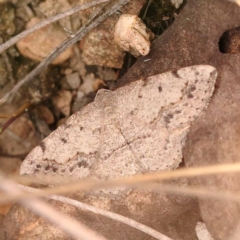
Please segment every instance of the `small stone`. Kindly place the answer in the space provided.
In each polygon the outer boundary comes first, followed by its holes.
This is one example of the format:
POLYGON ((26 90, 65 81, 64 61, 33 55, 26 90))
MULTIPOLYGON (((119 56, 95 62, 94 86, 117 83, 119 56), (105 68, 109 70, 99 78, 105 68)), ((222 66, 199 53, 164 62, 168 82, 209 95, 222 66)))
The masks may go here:
POLYGON ((73 71, 71 68, 68 68, 64 70, 64 74, 67 75, 71 74, 73 71))
POLYGON ((38 105, 37 111, 38 109, 38 114, 48 125, 54 123, 54 117, 51 111, 46 106, 40 105, 39 107, 38 105))
POLYGON ((115 71, 112 68, 98 67, 97 71, 97 75, 102 79, 105 81, 115 80, 117 79, 117 75, 115 71))
MULTIPOLYGON (((60 27, 56 24, 52 24, 40 29, 24 38, 20 40, 17 44, 18 49, 22 55, 36 61, 41 61, 45 58, 58 46, 67 38, 67 35, 65 31, 60 27)), ((72 47, 70 47, 67 49, 56 58, 52 63, 55 64, 60 64, 67 60, 67 59, 71 57, 72 53, 72 47)), ((27 23, 27 28, 29 28, 40 22, 40 19, 36 18, 32 18, 28 24, 27 23)))
POLYGON ((79 72, 75 72, 66 76, 66 80, 69 85, 71 88, 72 89, 77 89, 79 86, 81 82, 80 77, 78 73, 79 72))
POLYGON ((77 99, 80 99, 84 97, 85 95, 82 91, 78 91, 77 94, 77 99))
POLYGON ((97 29, 94 29, 88 34, 86 38, 83 39, 80 44, 80 49, 82 45, 83 54, 83 58, 87 65, 96 65, 115 68, 121 68, 123 63, 123 61, 125 54, 121 48, 114 42, 112 32, 110 32, 110 34, 108 29, 101 29, 101 31, 97 29))
POLYGON ((83 77, 83 83, 80 87, 79 90, 83 92, 86 95, 94 91, 93 85, 96 80, 96 79, 93 73, 89 74, 87 74, 87 75, 83 77))
POLYGON ((82 76, 86 75, 86 64, 83 60, 81 56, 73 55, 75 56, 71 57, 70 61, 68 62, 70 62, 70 66, 69 66, 73 71, 77 71, 78 72, 80 76, 82 76))
POLYGON ((141 55, 145 55, 144 56, 148 54, 150 50, 150 43, 152 39, 153 41, 154 35, 146 26, 138 16, 134 15, 127 14, 123 14, 119 19, 116 25, 115 24, 114 38, 115 42, 124 50, 129 52, 136 57, 137 57, 141 55))
POLYGON ((93 98, 95 98, 90 96, 85 95, 82 91, 78 91, 77 94, 76 98, 73 103, 72 106, 72 113, 74 113, 78 111, 88 104, 89 102, 93 101, 93 98))
POLYGON ((70 115, 70 107, 72 99, 72 95, 70 91, 62 90, 60 90, 58 95, 54 97, 52 101, 53 101, 54 106, 66 117, 70 115))
POLYGON ((14 123, 9 126, 8 129, 9 130, 14 134, 20 139, 23 140, 31 138, 35 134, 35 130, 34 126, 32 122, 26 115, 23 115, 14 121, 14 123))

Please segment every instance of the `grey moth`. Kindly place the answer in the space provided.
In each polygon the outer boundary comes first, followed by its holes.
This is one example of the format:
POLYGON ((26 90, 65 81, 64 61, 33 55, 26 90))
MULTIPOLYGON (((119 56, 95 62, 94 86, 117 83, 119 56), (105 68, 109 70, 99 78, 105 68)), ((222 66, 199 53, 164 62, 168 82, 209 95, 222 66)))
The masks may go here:
POLYGON ((207 107, 213 93, 217 72, 214 67, 207 65, 196 65, 160 74, 133 82, 114 91, 100 90, 97 95, 95 101, 73 115, 62 125, 45 139, 40 145, 33 149, 23 162, 20 170, 21 174, 38 176, 47 175, 54 175, 71 176, 78 179, 88 177, 98 179, 112 179, 144 173, 177 168, 182 159, 182 151, 190 125, 196 118, 200 116, 207 107))

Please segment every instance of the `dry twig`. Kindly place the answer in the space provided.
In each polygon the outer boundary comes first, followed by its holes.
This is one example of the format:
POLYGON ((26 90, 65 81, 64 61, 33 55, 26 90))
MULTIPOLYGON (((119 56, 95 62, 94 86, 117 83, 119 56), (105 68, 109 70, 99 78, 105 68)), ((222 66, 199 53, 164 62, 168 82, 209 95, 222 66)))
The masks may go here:
POLYGON ((39 23, 15 36, 6 42, 0 45, 0 53, 1 53, 16 43, 23 38, 39 29, 44 27, 61 19, 71 15, 75 13, 79 12, 92 7, 96 5, 110 1, 111 0, 94 0, 94 1, 78 6, 64 12, 51 17, 39 23))
MULTIPOLYGON (((97 181, 89 179, 76 181, 59 187, 51 188, 46 188, 42 191, 37 193, 27 193, 21 194, 14 196, 1 196, 0 203, 35 197, 45 197, 54 194, 61 194, 70 193, 78 191, 87 191, 102 188, 106 188, 127 186, 129 187, 134 186, 138 186, 143 183, 147 183, 158 180, 159 181, 181 178, 182 177, 192 177, 208 175, 223 173, 231 173, 240 171, 240 163, 234 163, 232 164, 225 164, 194 168, 182 169, 177 170, 169 172, 161 172, 151 173, 143 175, 138 175, 129 177, 125 177, 120 179, 105 181, 97 181)), ((240 201, 240 196, 234 194, 234 196, 231 196, 231 200, 240 201)), ((20 178, 15 177, 15 180, 20 180, 20 178)), ((35 177, 35 182, 40 182, 35 177)), ((228 193, 223 190, 223 195, 228 193)), ((34 178, 30 177, 33 181, 34 178)), ((205 193, 207 194, 208 189, 205 193)))
POLYGON ((97 26, 112 14, 124 5, 130 1, 128 0, 117 0, 112 4, 111 2, 108 6, 107 4, 107 9, 102 9, 98 12, 94 13, 92 17, 90 19, 87 24, 78 31, 77 31, 76 35, 63 41, 63 43, 52 51, 53 52, 47 56, 37 67, 24 78, 17 83, 12 90, 7 93, 4 97, 0 99, 0 105, 7 102, 7 101, 13 97, 22 85, 32 80, 37 75, 43 71, 58 55, 64 51, 70 46, 82 39, 83 35, 84 36, 90 31, 97 26), (96 17, 99 14, 97 13, 102 12, 103 10, 103 12, 100 16, 96 17))
MULTIPOLYGON (((27 208, 33 211, 33 212, 47 220, 56 226, 57 226, 63 231, 71 236, 75 239, 96 240, 107 240, 106 238, 101 236, 90 229, 84 225, 80 223, 74 219, 69 217, 68 215, 61 213, 60 213, 48 204, 40 200, 36 199, 30 199, 28 200, 19 200, 20 203, 27 208)), ((0 185, 0 189, 1 189, 9 194, 13 196, 22 192, 16 184, 8 180, 2 180, 0 185)))
POLYGON ((30 103, 31 102, 27 102, 23 104, 16 112, 11 115, 1 115, 0 113, 0 118, 9 118, 9 120, 3 124, 4 125, 0 127, 0 135, 17 119, 28 107, 29 109, 30 103))
MULTIPOLYGON (((126 224, 139 230, 157 239, 162 240, 172 240, 172 239, 166 236, 147 226, 137 222, 132 219, 130 219, 119 214, 114 213, 106 210, 101 209, 79 201, 65 197, 61 196, 53 195, 47 198, 51 199, 72 205, 80 209, 92 212, 112 219, 126 224)), ((40 191, 40 190, 22 185, 18 185, 21 189, 26 190, 29 192, 35 193, 40 191)))

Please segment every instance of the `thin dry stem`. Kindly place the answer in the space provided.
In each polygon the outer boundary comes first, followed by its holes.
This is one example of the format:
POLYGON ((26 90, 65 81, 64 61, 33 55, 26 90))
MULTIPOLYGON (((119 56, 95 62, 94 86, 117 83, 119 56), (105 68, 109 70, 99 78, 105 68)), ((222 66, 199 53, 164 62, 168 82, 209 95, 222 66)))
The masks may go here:
POLYGON ((4 97, 0 99, 0 105, 7 102, 10 99, 14 96, 22 85, 34 79, 34 77, 43 71, 57 56, 67 49, 67 48, 83 38, 86 34, 105 20, 112 14, 124 5, 130 1, 128 0, 118 0, 113 3, 108 4, 111 5, 108 9, 102 9, 95 13, 93 15, 85 26, 80 29, 76 34, 76 35, 63 41, 63 43, 52 51, 37 67, 24 78, 17 83, 12 90, 7 93, 4 97), (103 12, 100 16, 96 17, 99 14, 97 13, 102 12, 103 10, 103 12))
MULTIPOLYGON (((71 236, 75 239, 96 240, 107 240, 106 238, 101 236, 84 225, 80 223, 74 219, 69 217, 68 215, 61 213, 60 213, 56 210, 50 205, 40 200, 36 199, 30 199, 26 200, 21 200, 19 201, 22 205, 31 210, 38 215, 42 217, 61 229, 63 231, 71 236)), ((0 186, 0 187, 3 191, 13 195, 13 196, 22 192, 16 184, 8 180, 2 180, 0 186)))
POLYGON ((192 188, 188 187, 184 188, 177 186, 170 185, 166 184, 162 184, 158 186, 154 186, 149 184, 143 184, 142 186, 138 186, 137 189, 142 190, 146 190, 153 191, 159 193, 165 192, 166 193, 174 194, 183 195, 191 197, 206 198, 221 200, 226 201, 231 201, 235 202, 240 203, 240 194, 233 193, 229 191, 223 190, 218 190, 203 188, 192 188))
MULTIPOLYGON (((54 194, 59 194, 70 193, 78 191, 87 191, 102 188, 107 188, 123 186, 139 186, 139 184, 145 183, 153 181, 160 180, 160 181, 174 179, 184 177, 192 177, 208 175, 224 173, 231 173, 240 171, 240 163, 234 163, 230 164, 225 164, 194 168, 183 169, 179 169, 174 171, 168 172, 161 172, 153 173, 142 175, 138 175, 130 177, 125 177, 120 179, 105 181, 97 181, 89 179, 80 180, 78 181, 72 182, 68 184, 53 188, 46 188, 42 190, 45 190, 34 194, 30 193, 20 194, 16 196, 1 196, 0 202, 5 202, 14 201, 20 199, 24 199, 39 196, 46 196, 54 194)), ((33 179, 37 180, 36 178, 30 177, 29 179, 33 179)), ((15 181, 20 178, 14 177, 15 181)))
POLYGON ((111 0, 94 0, 94 1, 78 6, 75 7, 62 13, 56 15, 48 18, 45 20, 39 23, 28 29, 13 37, 11 39, 4 43, 0 45, 0 53, 1 53, 16 43, 23 38, 39 29, 44 27, 61 19, 71 15, 75 13, 79 12, 92 7, 96 5, 110 1, 111 0))
MULTIPOLYGON (((147 226, 137 222, 132 219, 123 216, 106 210, 101 209, 79 201, 65 197, 61 196, 53 195, 54 196, 50 196, 47 198, 51 199, 65 203, 72 205, 80 209, 92 212, 112 219, 126 224, 139 230, 157 239, 162 240, 172 240, 172 239, 166 236, 147 226)), ((40 191, 40 190, 22 185, 17 185, 21 188, 28 191, 29 192, 35 193, 40 191)))
MULTIPOLYGON (((0 136, 16 119, 20 116, 21 116, 24 111, 28 108, 29 108, 30 104, 30 102, 28 102, 24 103, 13 115, 12 113, 12 117, 10 114, 10 118, 4 123, 2 127, 0 127, 0 136)), ((0 115, 0 118, 6 117, 7 116, 0 115)))

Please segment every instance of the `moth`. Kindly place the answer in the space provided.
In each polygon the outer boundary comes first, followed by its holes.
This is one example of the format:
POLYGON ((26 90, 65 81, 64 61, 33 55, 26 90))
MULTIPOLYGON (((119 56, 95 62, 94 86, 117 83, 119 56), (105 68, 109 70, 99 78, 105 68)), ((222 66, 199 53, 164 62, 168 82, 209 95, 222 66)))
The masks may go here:
POLYGON ((218 74, 214 67, 207 65, 196 65, 160 74, 128 84, 114 91, 100 90, 94 101, 78 112, 73 115, 62 125, 45 139, 40 145, 33 149, 23 162, 20 170, 21 174, 40 176, 45 175, 56 175, 71 176, 78 179, 88 177, 100 179, 113 179, 124 176, 130 176, 141 173, 165 170, 176 169, 182 159, 182 151, 191 123, 202 114, 208 105, 214 90, 214 85, 218 74))

